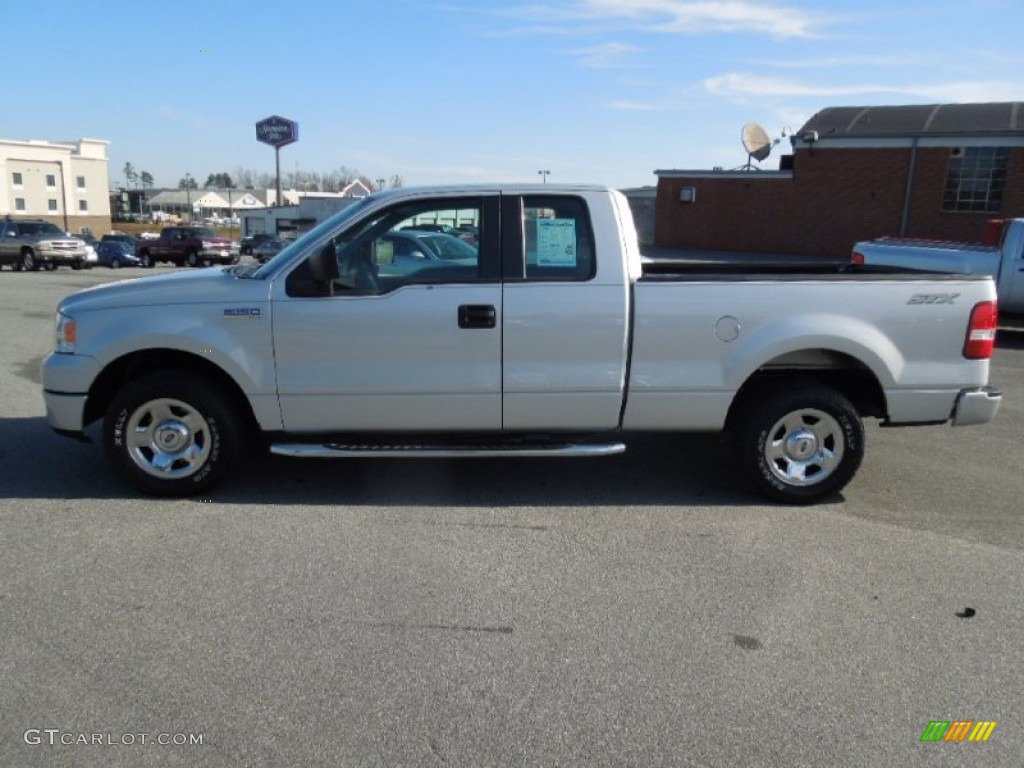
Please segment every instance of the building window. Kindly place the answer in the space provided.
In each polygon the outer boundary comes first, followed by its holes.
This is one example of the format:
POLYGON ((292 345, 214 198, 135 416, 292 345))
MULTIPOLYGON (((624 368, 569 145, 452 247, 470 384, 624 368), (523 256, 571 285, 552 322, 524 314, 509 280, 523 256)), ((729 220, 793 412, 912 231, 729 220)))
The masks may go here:
POLYGON ((14 172, 12 175, 12 185, 15 187, 23 187, 23 178, 22 174, 18 172, 14 172))
POLYGON ((944 211, 994 213, 1001 211, 1010 154, 1009 147, 967 147, 952 149, 942 206, 944 211))
POLYGON ((15 211, 26 211, 26 203, 24 198, 15 198, 15 211))
POLYGON ((86 178, 83 176, 77 176, 77 188, 81 190, 86 190, 86 178))
POLYGON ((79 200, 78 205, 79 212, 85 213, 88 212, 88 202, 85 200, 79 200))
POLYGON ((57 200, 52 198, 48 200, 48 210, 51 212, 56 212, 58 209, 57 200))
POLYGON ((56 179, 55 175, 51 174, 46 174, 46 187, 49 189, 54 189, 56 186, 56 179))

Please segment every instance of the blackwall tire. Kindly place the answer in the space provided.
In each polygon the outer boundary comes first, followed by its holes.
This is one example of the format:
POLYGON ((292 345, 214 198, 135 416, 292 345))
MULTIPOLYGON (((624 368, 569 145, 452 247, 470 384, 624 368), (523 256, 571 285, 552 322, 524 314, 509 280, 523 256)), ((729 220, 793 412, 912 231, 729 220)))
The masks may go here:
POLYGON ((200 261, 197 254, 194 250, 190 250, 186 256, 186 262, 189 267, 196 268, 200 266, 200 261))
POLYGON ((26 271, 38 271, 39 267, 39 264, 36 260, 33 252, 29 249, 25 249, 22 254, 21 263, 22 268, 26 271))
POLYGON ((139 257, 140 263, 143 268, 153 268, 153 262, 151 257, 148 251, 143 251, 139 257))
POLYGON ((238 414, 214 381, 183 371, 159 371, 144 375, 128 384, 115 395, 106 415, 103 428, 103 440, 108 457, 120 473, 139 490, 151 495, 177 497, 198 494, 214 486, 230 468, 238 455, 240 430, 238 414))
POLYGON ((812 382, 795 382, 769 387, 753 395, 739 416, 735 437, 738 464, 749 483, 761 493, 775 500, 791 504, 810 504, 835 496, 846 486, 856 473, 863 459, 865 444, 863 424, 856 410, 847 398, 834 389, 812 382))

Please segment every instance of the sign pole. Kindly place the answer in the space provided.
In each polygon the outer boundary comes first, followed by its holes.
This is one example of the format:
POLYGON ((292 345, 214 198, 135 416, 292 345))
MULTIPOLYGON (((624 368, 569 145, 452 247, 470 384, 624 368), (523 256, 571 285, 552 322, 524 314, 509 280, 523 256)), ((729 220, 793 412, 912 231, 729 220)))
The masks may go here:
POLYGON ((298 140, 298 123, 276 115, 273 115, 256 123, 257 141, 274 146, 275 150, 276 178, 276 206, 282 206, 280 162, 280 148, 298 140))
POLYGON ((276 195, 275 206, 281 206, 281 185, 280 162, 280 148, 278 145, 275 149, 276 171, 276 195))

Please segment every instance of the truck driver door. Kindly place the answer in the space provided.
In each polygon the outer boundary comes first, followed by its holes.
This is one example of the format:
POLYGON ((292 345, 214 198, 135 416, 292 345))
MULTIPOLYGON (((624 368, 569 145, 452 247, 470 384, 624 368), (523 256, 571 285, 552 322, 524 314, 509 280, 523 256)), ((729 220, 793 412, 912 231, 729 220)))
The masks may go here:
POLYGON ((274 286, 273 328, 278 390, 285 430, 292 432, 405 432, 501 430, 501 295, 498 229, 498 197, 435 198, 396 204, 349 224, 326 245, 337 260, 339 277, 315 290, 308 258, 274 286))

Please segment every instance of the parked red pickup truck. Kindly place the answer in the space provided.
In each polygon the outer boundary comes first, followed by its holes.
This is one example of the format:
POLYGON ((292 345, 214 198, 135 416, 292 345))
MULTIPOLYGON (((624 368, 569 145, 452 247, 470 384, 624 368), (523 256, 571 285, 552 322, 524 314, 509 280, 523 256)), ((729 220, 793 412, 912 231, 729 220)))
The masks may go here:
POLYGON ((240 260, 238 243, 219 236, 210 228, 189 226, 173 226, 162 229, 159 239, 151 240, 140 240, 136 246, 136 255, 144 267, 150 267, 159 262, 169 262, 179 266, 186 264, 191 267, 198 267, 214 263, 235 264, 240 260))

